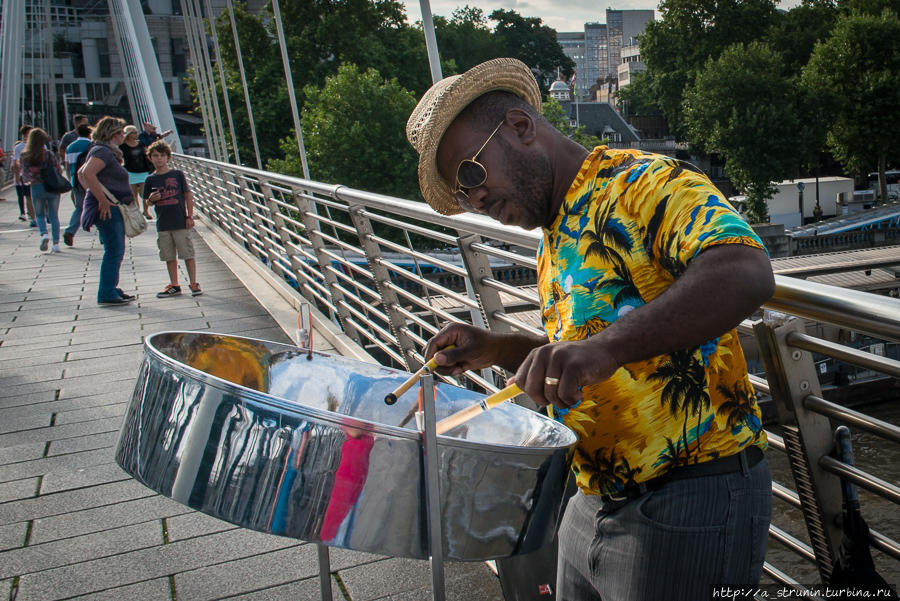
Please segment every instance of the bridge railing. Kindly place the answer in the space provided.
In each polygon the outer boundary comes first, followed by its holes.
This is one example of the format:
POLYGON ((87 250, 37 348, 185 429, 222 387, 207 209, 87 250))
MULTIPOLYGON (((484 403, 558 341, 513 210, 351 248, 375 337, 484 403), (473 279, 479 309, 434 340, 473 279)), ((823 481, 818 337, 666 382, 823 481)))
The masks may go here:
MULTIPOLYGON (((445 324, 453 322, 473 323, 499 331, 517 330, 541 333, 540 305, 534 284, 539 232, 506 227, 479 215, 441 216, 425 204, 179 154, 174 161, 187 175, 198 208, 212 224, 294 287, 299 295, 313 303, 349 336, 381 361, 413 371, 422 365, 424 343, 445 324)), ((837 523, 841 510, 840 477, 846 478, 872 494, 862 502, 900 504, 900 491, 892 465, 875 475, 832 459, 833 422, 847 423, 858 433, 881 437, 886 445, 900 444, 900 428, 825 399, 814 362, 826 356, 895 378, 900 377, 900 362, 807 334, 812 323, 895 342, 900 341, 900 300, 777 276, 775 296, 766 304, 767 318, 743 322, 740 331, 752 334, 767 377, 752 376, 757 391, 772 398, 779 423, 768 430, 772 448, 787 453, 794 489, 782 482, 773 483, 773 495, 791 511, 800 510, 805 528, 798 532, 778 523, 784 512, 776 509, 770 537, 809 563, 817 578, 827 583, 842 534, 837 523)), ((898 536, 872 527, 871 544, 895 574, 900 561, 898 536)), ((811 582, 807 571, 780 567, 769 561, 764 572, 776 583, 797 588, 811 582)), ((492 392, 502 385, 503 370, 495 368, 465 375, 466 385, 492 392)))

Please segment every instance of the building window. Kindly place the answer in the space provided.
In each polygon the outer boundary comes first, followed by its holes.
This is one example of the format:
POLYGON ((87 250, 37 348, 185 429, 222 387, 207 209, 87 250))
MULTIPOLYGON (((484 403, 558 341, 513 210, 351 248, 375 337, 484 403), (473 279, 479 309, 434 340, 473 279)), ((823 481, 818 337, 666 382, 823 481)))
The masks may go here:
POLYGON ((109 48, 109 42, 107 38, 98 38, 97 43, 100 77, 106 78, 111 77, 110 55, 109 48))
POLYGON ((167 81, 168 82, 164 82, 164 86, 166 93, 167 98, 171 101, 173 101, 174 100, 172 83, 167 81))
POLYGON ((185 41, 183 38, 171 38, 172 70, 173 76, 179 77, 186 74, 186 64, 185 41))

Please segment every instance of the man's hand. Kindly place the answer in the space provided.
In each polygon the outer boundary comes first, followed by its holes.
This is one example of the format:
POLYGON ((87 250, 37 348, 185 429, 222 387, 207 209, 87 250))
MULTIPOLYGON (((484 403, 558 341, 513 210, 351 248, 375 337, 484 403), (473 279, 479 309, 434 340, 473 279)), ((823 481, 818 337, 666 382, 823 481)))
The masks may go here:
POLYGON ((425 361, 435 357, 438 366, 436 370, 439 374, 455 376, 468 370, 485 368, 495 364, 500 360, 502 344, 502 337, 487 330, 464 324, 452 324, 442 330, 429 341, 425 349, 425 361), (453 349, 441 350, 449 345, 455 345, 453 349))
POLYGON ((603 344, 602 335, 579 341, 567 341, 544 345, 531 351, 517 371, 514 380, 523 391, 540 406, 551 404, 560 408, 568 408, 580 402, 584 386, 601 382, 609 378, 620 366, 618 362, 609 349, 603 344))

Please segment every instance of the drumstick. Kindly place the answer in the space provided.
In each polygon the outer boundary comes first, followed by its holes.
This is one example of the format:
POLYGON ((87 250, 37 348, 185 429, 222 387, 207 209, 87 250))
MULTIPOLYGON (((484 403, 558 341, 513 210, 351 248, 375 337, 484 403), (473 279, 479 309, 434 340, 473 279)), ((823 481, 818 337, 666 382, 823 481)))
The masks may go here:
MULTIPOLYGON (((437 367, 436 360, 433 356, 425 365, 413 374, 397 388, 392 392, 385 396, 384 401, 387 405, 392 405, 407 391, 415 384, 421 375, 434 370, 437 367)), ((450 345, 440 350, 447 350, 454 347, 450 345)))
POLYGON ((478 403, 461 410, 437 422, 436 427, 436 434, 440 435, 484 412, 489 410, 503 402, 512 398, 523 392, 514 382, 501 390, 485 398, 478 403))

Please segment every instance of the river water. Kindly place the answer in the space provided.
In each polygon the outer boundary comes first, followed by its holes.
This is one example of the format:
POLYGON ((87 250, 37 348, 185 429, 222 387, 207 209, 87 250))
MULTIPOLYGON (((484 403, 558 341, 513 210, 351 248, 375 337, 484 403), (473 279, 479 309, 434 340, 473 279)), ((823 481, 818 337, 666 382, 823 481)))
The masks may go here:
MULTIPOLYGON (((900 485, 900 446, 851 427, 854 454, 857 467, 895 485, 900 485)), ((869 527, 895 540, 900 540, 900 507, 865 490, 860 490, 861 512, 869 527)), ((790 551, 780 543, 770 539, 766 561, 804 585, 811 586, 820 582, 819 574, 814 564, 790 551)), ((809 544, 803 517, 799 510, 776 498, 773 503, 773 524, 809 544)), ((772 469, 773 480, 796 491, 786 454, 771 447, 766 454, 772 469)), ((871 416, 900 426, 900 397, 892 401, 856 409, 871 416)), ((876 567, 881 575, 896 588, 900 581, 900 562, 873 549, 876 567)), ((777 428, 770 428, 773 433, 780 434, 777 428)), ((769 579, 764 575, 763 583, 769 579)))

